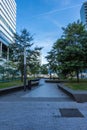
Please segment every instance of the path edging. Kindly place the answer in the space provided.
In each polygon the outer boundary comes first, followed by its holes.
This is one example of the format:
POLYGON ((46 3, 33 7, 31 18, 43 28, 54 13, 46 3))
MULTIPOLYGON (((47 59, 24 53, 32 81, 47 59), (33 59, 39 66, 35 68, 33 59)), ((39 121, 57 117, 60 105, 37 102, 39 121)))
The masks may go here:
MULTIPOLYGON (((0 96, 3 95, 7 94, 18 91, 25 89, 24 88, 23 84, 22 86, 14 86, 6 88, 0 89, 0 96)), ((32 87, 37 86, 39 85, 37 83, 33 83, 35 84, 32 84, 32 87)), ((26 86, 26 90, 28 87, 29 86, 26 86)))
POLYGON ((8 94, 9 93, 21 90, 23 89, 23 86, 12 86, 14 87, 3 88, 5 89, 0 89, 0 95, 8 94))
POLYGON ((75 90, 73 90, 67 87, 68 86, 63 86, 65 85, 59 83, 59 84, 56 85, 62 90, 68 94, 76 101, 80 103, 87 102, 87 91, 75 90))

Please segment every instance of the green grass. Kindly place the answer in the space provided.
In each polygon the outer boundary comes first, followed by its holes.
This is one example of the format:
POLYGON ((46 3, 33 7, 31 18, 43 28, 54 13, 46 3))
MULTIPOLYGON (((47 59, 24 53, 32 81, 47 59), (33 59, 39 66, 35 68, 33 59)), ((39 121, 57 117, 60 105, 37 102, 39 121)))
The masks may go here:
POLYGON ((0 89, 5 88, 11 87, 14 86, 18 86, 23 85, 23 82, 22 82, 18 80, 18 81, 5 82, 1 83, 0 84, 0 89))
MULTIPOLYGON (((0 89, 6 88, 10 87, 24 85, 22 84, 24 83, 19 80, 13 80, 15 81, 4 82, 0 82, 0 89)), ((36 78, 34 77, 30 77, 32 78, 28 78, 28 80, 31 80, 36 78)))
MULTIPOLYGON (((83 83, 86 82, 87 84, 87 79, 81 79, 78 81, 83 83)), ((77 82, 77 79, 70 79, 67 81, 72 82, 77 82)))
POLYGON ((77 82, 73 83, 65 83, 65 87, 66 86, 74 90, 87 90, 87 82, 83 82, 75 83, 77 82))

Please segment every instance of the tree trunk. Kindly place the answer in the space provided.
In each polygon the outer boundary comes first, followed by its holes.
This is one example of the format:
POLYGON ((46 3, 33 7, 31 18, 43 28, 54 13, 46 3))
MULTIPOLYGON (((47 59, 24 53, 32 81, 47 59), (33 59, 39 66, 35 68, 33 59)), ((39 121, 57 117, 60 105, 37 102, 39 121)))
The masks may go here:
POLYGON ((80 71, 76 70, 77 82, 79 82, 79 72, 80 71))
POLYGON ((50 80, 52 77, 51 72, 50 74, 50 80))
POLYGON ((23 83, 23 73, 21 71, 21 80, 23 83))

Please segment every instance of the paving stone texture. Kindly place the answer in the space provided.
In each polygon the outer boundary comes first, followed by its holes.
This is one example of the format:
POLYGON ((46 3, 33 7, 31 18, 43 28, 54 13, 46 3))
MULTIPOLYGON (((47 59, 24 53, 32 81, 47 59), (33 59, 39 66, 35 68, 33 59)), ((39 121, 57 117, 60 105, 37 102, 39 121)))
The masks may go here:
POLYGON ((28 89, 26 92, 22 91, 10 94, 3 96, 0 97, 0 130, 87 130, 87 102, 83 103, 78 103, 74 101, 68 96, 60 90, 57 88, 57 84, 55 84, 45 83, 44 80, 41 80, 40 82, 40 86, 30 91, 28 89), (63 108, 70 109, 77 109, 81 112, 84 117, 83 118, 79 117, 69 117, 69 118, 61 116, 60 109, 65 109, 63 108))

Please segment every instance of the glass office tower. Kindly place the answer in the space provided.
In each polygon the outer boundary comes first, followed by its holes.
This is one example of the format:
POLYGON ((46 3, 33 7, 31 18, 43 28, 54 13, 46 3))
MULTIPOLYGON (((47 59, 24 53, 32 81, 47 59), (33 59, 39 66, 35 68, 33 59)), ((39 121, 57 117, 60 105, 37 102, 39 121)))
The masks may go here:
POLYGON ((81 20, 83 23, 84 24, 85 24, 87 30, 87 2, 84 2, 81 8, 80 12, 81 20))
POLYGON ((13 33, 16 33, 16 4, 15 0, 0 0, 0 58, 10 59, 9 58, 9 50, 8 45, 11 43, 13 43, 13 33))

